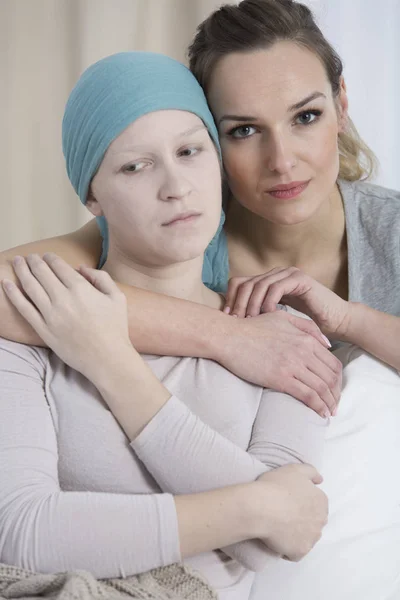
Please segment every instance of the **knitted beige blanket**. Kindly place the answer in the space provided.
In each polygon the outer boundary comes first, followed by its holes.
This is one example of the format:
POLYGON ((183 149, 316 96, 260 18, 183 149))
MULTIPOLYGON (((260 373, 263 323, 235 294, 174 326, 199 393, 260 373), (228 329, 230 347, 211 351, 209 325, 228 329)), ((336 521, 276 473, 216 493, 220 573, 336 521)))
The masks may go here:
POLYGON ((130 599, 145 600, 217 600, 217 596, 201 576, 184 565, 178 564, 152 570, 142 574, 121 579, 96 580, 89 572, 79 570, 55 574, 40 574, 0 563, 0 599, 9 599, 30 600, 38 598, 45 598, 55 600, 126 600, 130 599))

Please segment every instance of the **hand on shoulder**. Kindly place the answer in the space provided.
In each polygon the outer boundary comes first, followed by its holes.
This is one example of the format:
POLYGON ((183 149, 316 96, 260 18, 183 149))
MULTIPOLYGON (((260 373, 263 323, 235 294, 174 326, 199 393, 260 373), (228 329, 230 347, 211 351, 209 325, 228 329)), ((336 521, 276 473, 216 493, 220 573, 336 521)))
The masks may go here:
POLYGON ((279 303, 286 304, 308 315, 327 336, 338 339, 344 334, 350 314, 349 303, 329 289, 311 277, 294 267, 288 268, 276 268, 264 274, 254 277, 237 277, 230 279, 224 312, 242 317, 257 315, 276 311, 279 303))
POLYGON ((46 254, 43 259, 36 255, 31 255, 26 259, 22 257, 16 257, 13 262, 15 272, 24 293, 12 281, 4 280, 3 287, 10 301, 35 330, 44 342, 66 363, 93 381, 97 372, 111 365, 113 356, 119 356, 120 361, 123 354, 136 353, 129 339, 126 301, 125 297, 107 273, 86 267, 81 267, 79 273, 55 254, 46 254))
POLYGON ((219 333, 217 341, 218 347, 216 354, 213 358, 238 376, 253 383, 289 394, 303 402, 324 417, 333 414, 340 397, 342 364, 328 349, 328 346, 317 326, 311 321, 282 311, 277 311, 246 319, 228 317, 223 335, 219 333))

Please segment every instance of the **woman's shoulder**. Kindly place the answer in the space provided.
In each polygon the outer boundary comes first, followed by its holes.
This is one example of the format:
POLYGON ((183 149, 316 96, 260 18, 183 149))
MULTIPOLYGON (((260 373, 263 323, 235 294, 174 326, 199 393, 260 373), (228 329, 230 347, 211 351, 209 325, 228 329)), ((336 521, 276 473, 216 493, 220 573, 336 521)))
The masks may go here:
POLYGON ((368 208, 370 209, 375 207, 377 210, 390 212, 392 210, 398 213, 400 200, 400 191, 385 187, 365 181, 355 181, 353 182, 341 180, 338 183, 345 203, 351 203, 353 207, 359 209, 368 208))
POLYGON ((342 196, 345 208, 347 228, 351 231, 358 232, 357 237, 369 236, 376 234, 384 234, 395 240, 399 240, 400 214, 400 191, 395 190, 377 185, 369 182, 361 181, 352 182, 344 181, 339 181, 339 186, 342 196))
POLYGON ((367 182, 346 182, 340 181, 339 186, 345 207, 348 257, 349 283, 350 287, 349 292, 350 300, 367 304, 377 310, 400 316, 400 192, 367 182))

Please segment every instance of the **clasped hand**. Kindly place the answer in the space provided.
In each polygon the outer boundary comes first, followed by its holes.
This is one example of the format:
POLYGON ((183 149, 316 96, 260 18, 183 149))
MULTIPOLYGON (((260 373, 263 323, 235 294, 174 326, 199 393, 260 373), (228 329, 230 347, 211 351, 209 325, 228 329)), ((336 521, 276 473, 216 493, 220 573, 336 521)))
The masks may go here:
POLYGON ((350 316, 350 304, 329 289, 295 267, 288 268, 276 268, 264 274, 253 277, 235 277, 230 280, 224 311, 238 317, 254 317, 262 313, 275 312, 279 303, 286 304, 311 317, 325 335, 332 338, 339 339, 345 336, 350 316))

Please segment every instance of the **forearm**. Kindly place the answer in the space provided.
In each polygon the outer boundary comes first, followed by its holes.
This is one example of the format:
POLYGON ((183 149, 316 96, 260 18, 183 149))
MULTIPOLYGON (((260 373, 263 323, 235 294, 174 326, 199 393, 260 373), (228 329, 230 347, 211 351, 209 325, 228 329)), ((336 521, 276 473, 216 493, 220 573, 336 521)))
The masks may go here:
POLYGON ((327 427, 329 420, 322 418, 312 410, 286 394, 265 390, 257 413, 248 452, 244 450, 213 429, 192 412, 182 401, 175 397, 170 398, 136 438, 132 438, 131 446, 164 491, 181 494, 198 492, 253 481, 268 470, 289 464, 308 462, 314 464, 320 461, 327 427))
POLYGON ((340 339, 355 344, 374 356, 400 371, 400 317, 387 314, 373 309, 364 304, 358 303, 350 303, 350 313, 347 321, 345 330, 340 339))
POLYGON ((111 494, 76 492, 57 492, 46 494, 42 488, 35 491, 34 485, 20 497, 14 493, 12 502, 2 509, 0 521, 3 527, 0 536, 2 550, 0 558, 2 562, 45 573, 82 569, 92 572, 98 578, 119 577, 123 573, 131 575, 169 564, 199 553, 213 550, 225 544, 234 543, 251 536, 254 526, 250 502, 251 490, 244 486, 237 486, 196 495, 172 497, 166 494, 142 495, 111 494))
POLYGON ((13 501, 4 508, 0 521, 4 526, 0 539, 2 543, 1 561, 35 571, 46 573, 78 569, 88 570, 99 578, 118 577, 123 573, 131 575, 169 564, 199 553, 213 550, 223 545, 240 541, 252 535, 254 527, 252 511, 250 504, 251 490, 244 486, 237 486, 200 494, 172 497, 166 494, 144 495, 109 494, 78 492, 67 492, 43 493, 43 488, 35 492, 34 485, 20 498, 14 494, 13 501))
MULTIPOLYGON (((175 397, 171 397, 168 392, 138 355, 122 359, 119 353, 117 365, 110 364, 97 370, 93 380, 117 420, 132 443, 133 449, 157 482, 162 490, 176 495, 203 492, 252 481, 265 472, 266 468, 253 457, 208 426, 175 397)), ((268 550, 258 541, 247 541, 238 550, 234 547, 227 549, 230 555, 252 570, 260 570, 264 567, 268 550)))
POLYGON ((83 569, 92 572, 97 578, 118 577, 123 573, 131 575, 176 562, 180 560, 179 538, 176 512, 173 497, 167 494, 147 495, 137 495, 84 492, 60 492, 43 479, 39 484, 35 484, 41 465, 37 465, 23 472, 29 483, 20 482, 11 486, 6 475, 1 482, 5 487, 0 495, 3 501, 0 519, 1 562, 44 573, 83 569))
POLYGON ((322 464, 326 433, 329 425, 329 418, 324 418, 308 407, 291 396, 286 394, 266 389, 263 393, 258 413, 253 428, 251 441, 249 447, 249 452, 269 469, 275 469, 290 464, 310 464, 319 469, 322 464))
POLYGON ((131 442, 132 448, 163 490, 173 493, 184 494, 210 490, 228 485, 240 484, 253 481, 267 470, 261 462, 207 425, 179 400, 174 396, 168 401, 143 430, 139 436, 131 442))
MULTIPOLYGON (((205 424, 175 397, 170 397, 169 393, 156 378, 140 357, 131 358, 130 364, 118 358, 116 371, 110 364, 107 371, 113 375, 107 375, 105 368, 100 369, 101 377, 94 382, 129 439, 133 440, 132 445, 136 455, 140 458, 159 485, 162 490, 177 495, 209 491, 237 484, 253 481, 266 470, 264 465, 205 424)), ((252 570, 260 570, 264 567, 268 552, 265 546, 258 541, 246 541, 241 544, 228 548, 227 553, 252 570)), ((187 543, 199 544, 202 538, 190 540, 190 535, 187 543)))
POLYGON ((137 352, 132 347, 113 353, 106 353, 104 360, 87 367, 85 374, 97 388, 126 435, 131 440, 135 439, 140 433, 165 405, 171 397, 170 393, 156 377, 137 352))
POLYGON ((257 531, 261 531, 262 527, 253 506, 252 498, 256 491, 252 489, 252 484, 232 486, 197 494, 187 495, 175 495, 175 503, 177 512, 180 546, 182 558, 192 556, 207 551, 238 543, 255 536, 257 531))
MULTIPOLYGON (((192 356, 217 359, 217 348, 222 342, 216 338, 225 336, 230 326, 229 317, 221 312, 202 305, 154 293, 124 285, 119 285, 127 297, 129 310, 129 327, 131 340, 138 352, 174 356, 192 356)), ((21 343, 41 346, 45 345, 38 335, 12 305, 0 285, 0 336, 21 343)), ((6 278, 15 282, 16 280, 11 264, 0 264, 0 280, 6 278)))
MULTIPOLYGON (((131 444, 135 452, 158 483, 162 490, 177 494, 195 493, 230 485, 253 481, 268 469, 264 464, 211 428, 195 415, 174 396, 158 413, 144 430, 131 444)), ((248 540, 228 547, 221 547, 224 552, 251 570, 259 571, 264 568, 270 556, 270 552, 264 544, 258 540, 248 540)))
MULTIPOLYGON (((120 289, 124 292, 128 301, 130 338, 139 352, 173 356, 191 356, 218 359, 218 347, 222 346, 223 340, 229 330, 231 323, 228 316, 217 310, 201 305, 125 285, 119 285, 120 289)), ((0 285, 0 336, 25 344, 44 346, 43 341, 12 305, 0 285)), ((0 256, 0 280, 5 278, 17 282, 10 261, 0 256)), ((63 252, 58 252, 61 257, 63 252)))
POLYGON ((128 302, 128 316, 130 337, 136 349, 141 353, 154 354, 162 356, 184 356, 204 358, 208 358, 219 361, 219 351, 232 328, 232 319, 222 312, 204 305, 155 293, 125 285, 117 284, 124 293, 128 302))

